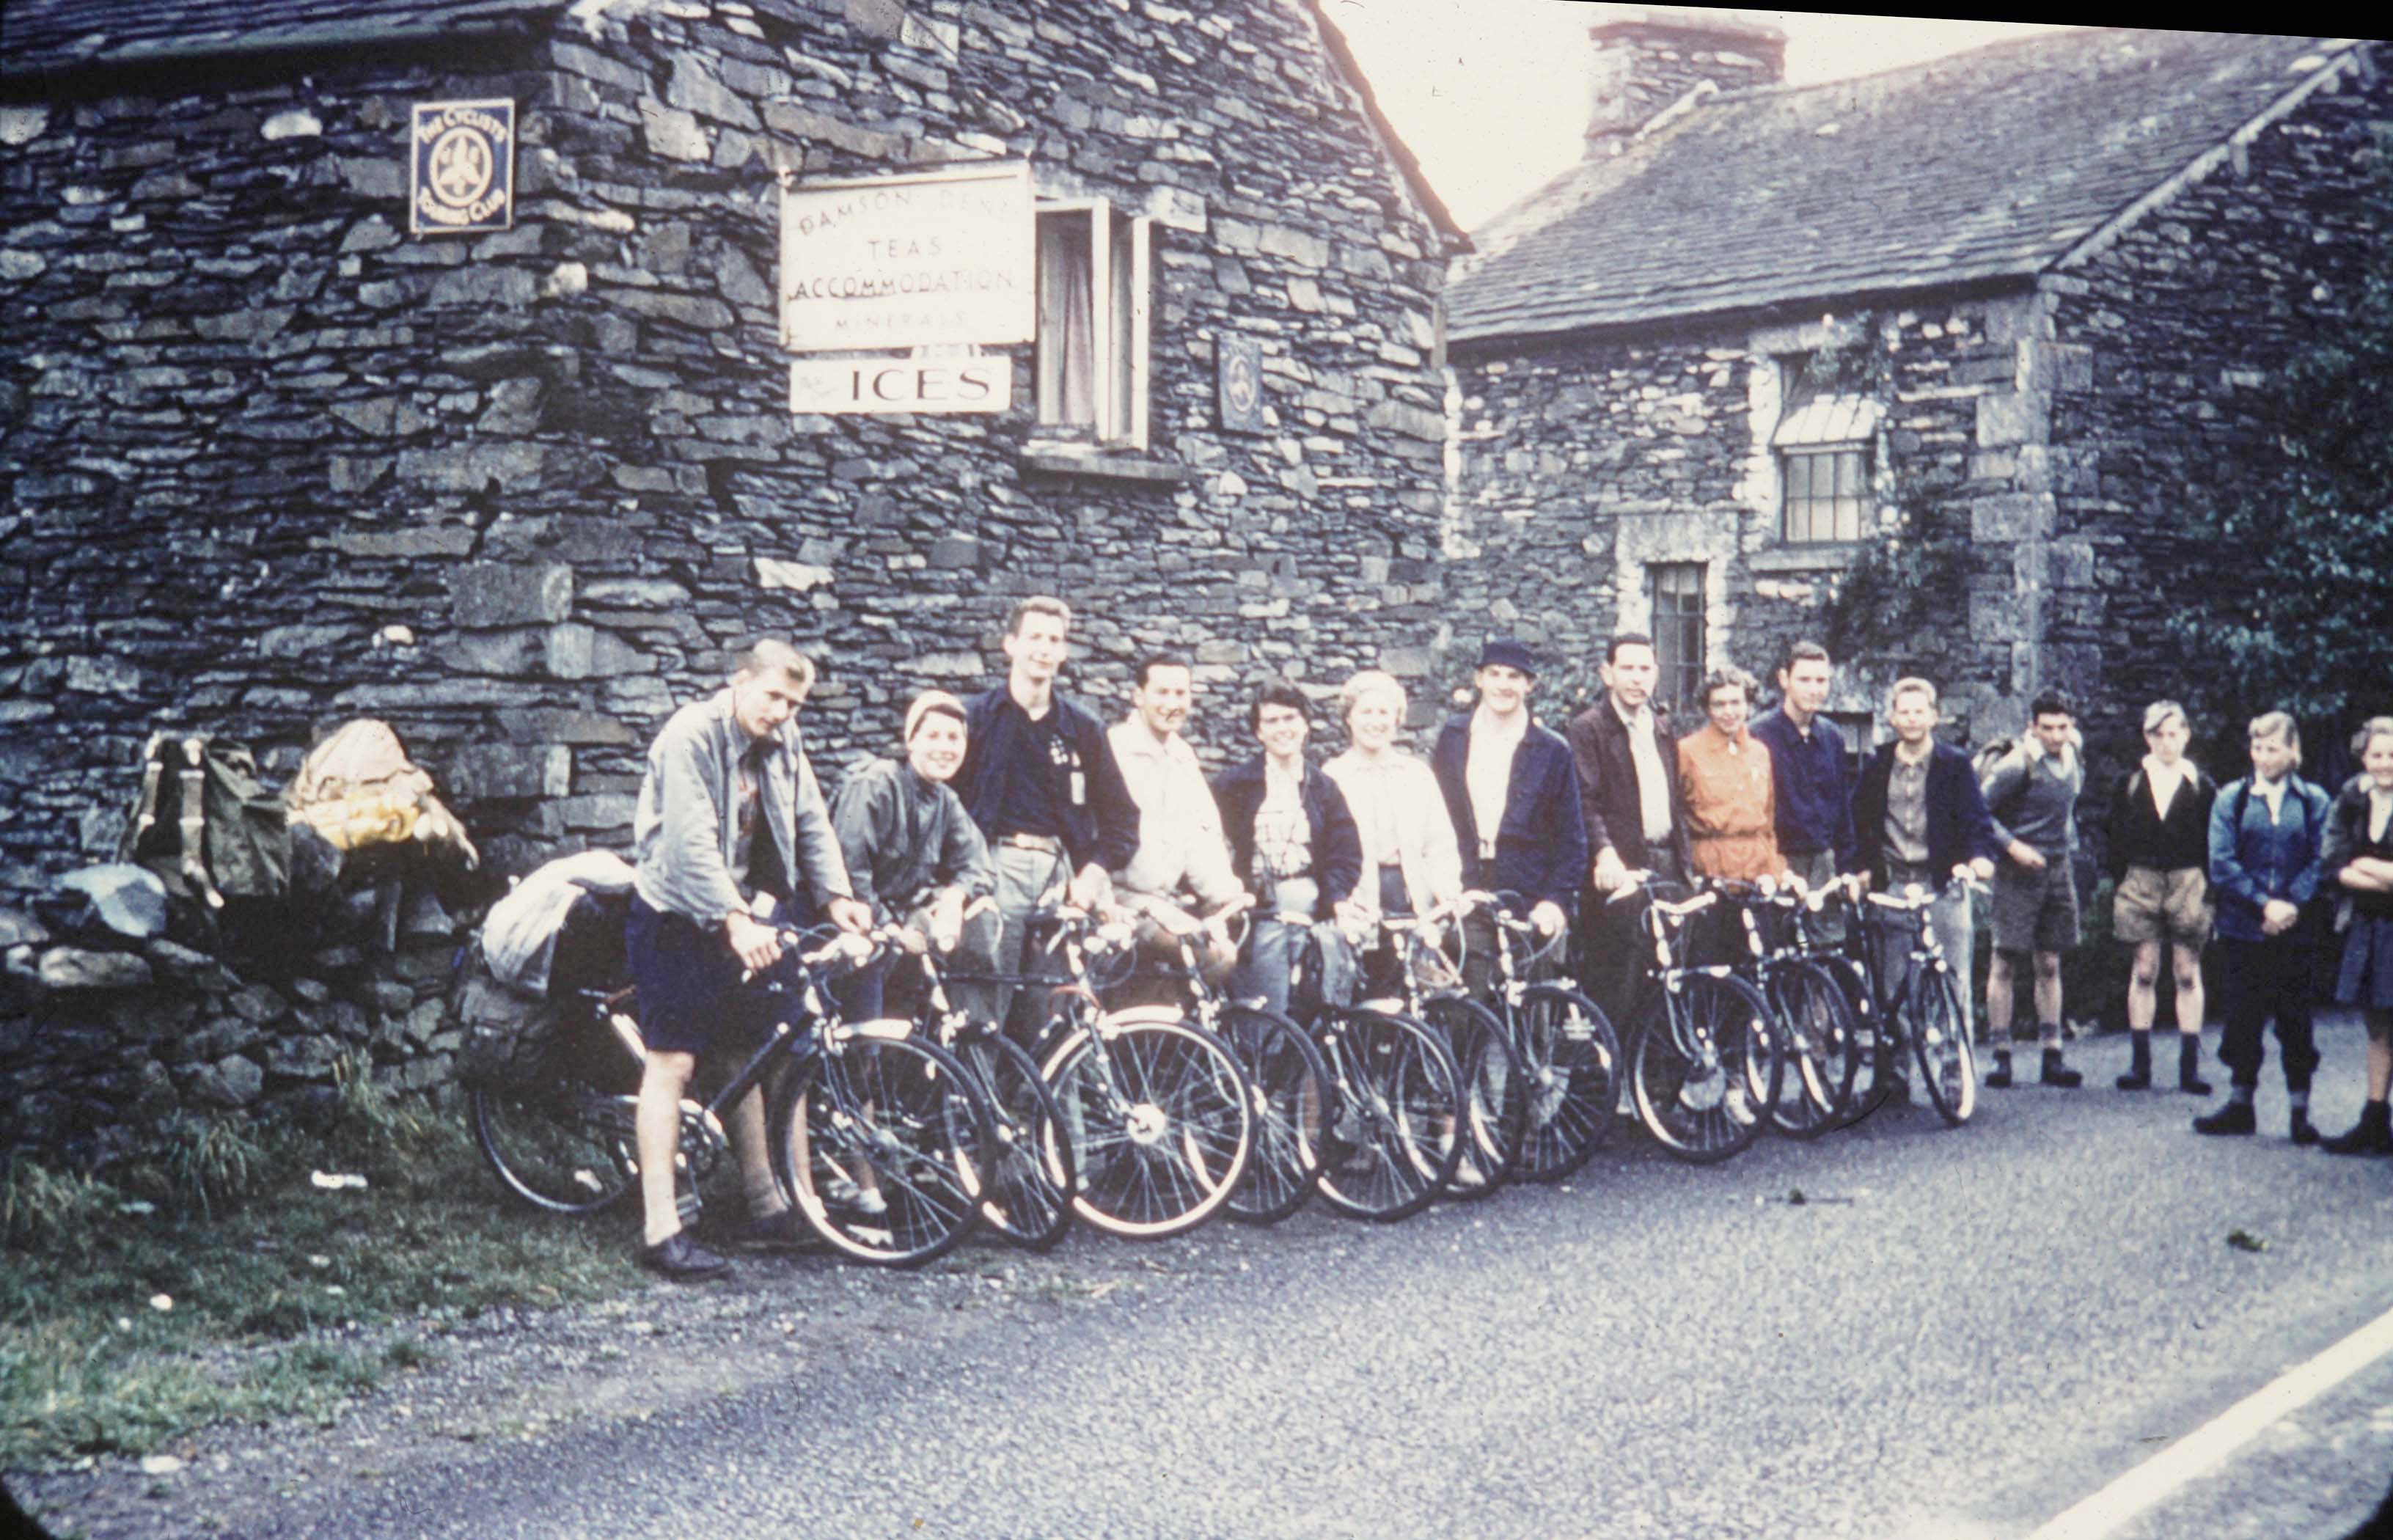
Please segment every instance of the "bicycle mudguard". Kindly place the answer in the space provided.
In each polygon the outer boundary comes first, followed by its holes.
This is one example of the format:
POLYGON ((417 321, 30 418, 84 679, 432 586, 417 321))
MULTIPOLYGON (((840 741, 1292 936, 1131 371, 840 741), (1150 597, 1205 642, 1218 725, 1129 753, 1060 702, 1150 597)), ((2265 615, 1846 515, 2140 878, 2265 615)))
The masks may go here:
POLYGON ((1109 1041, 1124 1026, 1177 1024, 1201 1027, 1187 1012, 1174 1005, 1156 1004, 1131 1007, 1101 1016, 1095 1024, 1096 1031, 1109 1041))
POLYGON ((844 1024, 833 1032, 833 1038, 843 1041, 856 1036, 884 1040, 906 1040, 913 1035, 917 1024, 905 1018, 884 1017, 854 1024, 844 1024))

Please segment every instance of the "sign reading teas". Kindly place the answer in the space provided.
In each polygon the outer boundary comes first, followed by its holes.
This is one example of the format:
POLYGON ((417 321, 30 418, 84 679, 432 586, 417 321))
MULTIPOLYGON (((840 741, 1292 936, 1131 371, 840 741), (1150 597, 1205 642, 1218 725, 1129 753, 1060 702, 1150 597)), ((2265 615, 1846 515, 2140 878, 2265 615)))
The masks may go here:
POLYGON ((1036 328, 1034 196, 1027 162, 958 171, 801 184, 783 191, 780 287, 781 343, 798 352, 953 344, 1000 345, 1033 341, 1036 328))
POLYGON ((888 356, 795 361, 791 367, 791 409, 794 413, 923 412, 1002 412, 1010 407, 1013 360, 1002 356, 935 359, 888 356))

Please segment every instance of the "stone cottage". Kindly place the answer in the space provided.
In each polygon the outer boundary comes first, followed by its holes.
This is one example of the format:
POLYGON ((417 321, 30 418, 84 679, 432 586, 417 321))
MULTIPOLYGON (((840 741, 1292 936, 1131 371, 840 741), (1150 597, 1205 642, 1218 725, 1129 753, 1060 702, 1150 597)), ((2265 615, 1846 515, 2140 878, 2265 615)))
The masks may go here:
POLYGON ((1582 657, 1616 627, 1657 636, 1669 696, 1686 704, 1706 668, 1733 660, 1764 675, 1794 637, 1834 635, 1851 663, 1831 709, 1864 734, 1884 685, 1908 671, 1940 680, 1957 729, 1980 743, 2018 730, 2035 689, 2060 684, 2087 701, 2093 732, 2125 744, 2144 701, 2185 689, 2189 661, 2158 633, 2164 594, 2233 579, 2232 566, 2187 534, 2187 500, 2269 450, 2252 412, 2289 352, 2334 332, 2373 241, 2361 197, 2393 99, 2374 46, 2347 39, 2079 31, 2017 41, 1876 75, 1797 88, 1779 84, 1784 35, 1735 13, 1654 8, 1595 25, 1595 99, 1585 160, 1482 229, 1447 291, 1449 348, 1458 387, 1446 550, 1470 557, 1469 604, 1582 657))
MULTIPOLYGON (((827 778, 855 753, 888 751, 912 691, 987 682, 1013 599, 1054 591, 1081 607, 1076 690, 1115 700, 1135 657, 1167 645, 1196 655, 1223 724, 1237 687, 1271 673, 1332 679, 1433 625, 1445 425, 1435 309, 1447 259, 1466 243, 1380 115, 1320 0, 11 0, 0 71, 0 904, 115 847, 143 738, 162 726, 247 739, 278 781, 331 724, 366 714, 394 723, 503 875, 561 850, 626 842, 645 742, 671 706, 719 683, 733 647, 760 631, 793 634, 825 667, 807 720, 827 778)), ((163 953, 190 986, 174 1009, 41 991, 22 925, 6 935, 15 1006, 0 998, 0 1094, 35 1142, 79 1137, 126 1110, 245 1103, 330 1073, 312 1038, 330 1031, 410 1086, 443 1073, 435 966, 393 980, 347 956, 264 998, 185 954, 163 953)))
POLYGON ((1103 690, 1137 653, 1167 642, 1197 650, 1220 680, 1364 663, 1413 621, 1440 502, 1443 380, 1433 358, 1436 294, 1458 233, 1392 134, 1316 0, 1176 6, 1108 0, 29 0, 10 6, 0 111, 0 298, 11 319, 0 390, 0 845, 11 885, 108 846, 140 737, 164 722, 251 738, 283 766, 321 725, 358 713, 391 719, 490 842, 501 868, 627 829, 639 750, 668 706, 717 678, 729 646, 759 629, 792 631, 827 666, 814 711, 818 753, 882 747, 912 689, 983 681, 1013 596, 1061 591, 1086 607, 1082 678, 1103 690), (870 216, 870 202, 961 200, 975 188, 1005 200, 980 215, 870 216), (494 102, 512 129, 440 137, 494 102), (512 194, 480 219, 446 189, 512 194), (853 250, 825 232, 855 214, 853 250))

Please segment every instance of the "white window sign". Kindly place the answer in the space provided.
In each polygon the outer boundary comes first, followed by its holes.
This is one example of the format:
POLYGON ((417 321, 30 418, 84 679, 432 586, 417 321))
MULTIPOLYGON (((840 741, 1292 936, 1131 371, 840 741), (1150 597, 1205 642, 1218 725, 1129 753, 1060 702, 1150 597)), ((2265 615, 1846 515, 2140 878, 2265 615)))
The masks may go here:
POLYGON ((1032 182, 1027 163, 1011 163, 968 170, 791 185, 784 190, 779 287, 782 345, 799 352, 954 344, 1002 345, 1032 341, 1036 332, 1035 233, 1032 182))
POLYGON ((1003 356, 938 359, 885 356, 798 360, 791 364, 791 411, 825 414, 877 412, 1001 412, 1010 408, 1013 361, 1003 356))

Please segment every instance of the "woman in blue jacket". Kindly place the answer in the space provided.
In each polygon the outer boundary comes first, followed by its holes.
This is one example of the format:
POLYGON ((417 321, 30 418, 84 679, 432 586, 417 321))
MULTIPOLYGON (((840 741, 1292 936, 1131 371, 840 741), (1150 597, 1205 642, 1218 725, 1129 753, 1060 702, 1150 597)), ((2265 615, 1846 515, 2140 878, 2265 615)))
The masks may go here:
POLYGON ((2248 733, 2253 776, 2222 788, 2214 803, 2209 831, 2209 873, 2216 895, 2225 1023, 2220 1055, 2231 1071, 2230 1101, 2192 1123, 2198 1133, 2247 1136, 2256 1130, 2253 1099, 2265 1056, 2262 1031, 2273 1015, 2290 1104, 2290 1134, 2295 1144, 2315 1143, 2319 1136, 2307 1116, 2311 1079, 2320 1057, 2314 1045, 2311 1001, 2317 950, 2315 928, 2305 920, 2305 908, 2319 892, 2330 804, 2326 792, 2294 773, 2301 759, 2298 728, 2290 714, 2273 711, 2253 720, 2248 733))

